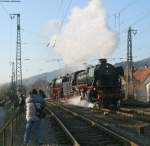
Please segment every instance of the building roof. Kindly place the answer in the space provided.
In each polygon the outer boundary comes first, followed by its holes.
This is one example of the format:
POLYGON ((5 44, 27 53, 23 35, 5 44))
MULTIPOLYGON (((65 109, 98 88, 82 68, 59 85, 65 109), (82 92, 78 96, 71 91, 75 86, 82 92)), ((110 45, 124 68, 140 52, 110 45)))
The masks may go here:
POLYGON ((135 71, 133 75, 134 79, 140 81, 140 82, 144 82, 150 74, 150 67, 146 68, 142 68, 135 71))

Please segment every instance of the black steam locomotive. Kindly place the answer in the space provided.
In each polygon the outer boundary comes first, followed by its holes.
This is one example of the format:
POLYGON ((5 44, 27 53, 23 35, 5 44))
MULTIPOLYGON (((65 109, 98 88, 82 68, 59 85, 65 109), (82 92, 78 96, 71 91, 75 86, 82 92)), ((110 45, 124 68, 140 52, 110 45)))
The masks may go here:
POLYGON ((100 60, 101 64, 97 65, 94 72, 94 81, 93 85, 97 87, 98 90, 102 91, 103 97, 103 105, 106 106, 117 106, 118 101, 124 96, 122 90, 122 80, 121 80, 124 75, 124 72, 122 67, 115 67, 112 65, 106 62, 106 59, 102 59, 100 60))
POLYGON ((97 102, 105 107, 116 107, 118 103, 119 100, 124 97, 121 87, 121 79, 124 75, 124 72, 122 67, 116 67, 108 63, 106 59, 100 59, 100 64, 96 65, 97 66, 92 66, 84 70, 77 71, 71 74, 67 74, 67 76, 62 77, 58 79, 53 80, 51 84, 51 96, 55 98, 69 97, 75 95, 76 93, 80 93, 82 99, 86 99, 90 101, 91 102, 97 102))

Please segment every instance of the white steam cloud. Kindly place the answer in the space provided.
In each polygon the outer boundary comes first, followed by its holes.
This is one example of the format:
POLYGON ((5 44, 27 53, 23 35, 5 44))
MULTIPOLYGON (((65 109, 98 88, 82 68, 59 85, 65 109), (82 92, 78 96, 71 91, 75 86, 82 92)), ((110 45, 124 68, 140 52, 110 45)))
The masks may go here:
POLYGON ((116 34, 109 29, 107 25, 106 18, 106 14, 105 10, 102 5, 101 0, 90 0, 88 4, 88 5, 83 8, 77 7, 73 8, 73 9, 70 16, 68 21, 63 27, 60 33, 58 34, 53 35, 51 41, 55 42, 56 40, 55 48, 57 52, 61 55, 64 60, 65 63, 68 64, 77 62, 87 59, 91 57, 98 57, 100 58, 109 56, 113 51, 116 46, 116 34))
POLYGON ((86 100, 81 100, 81 97, 80 96, 76 96, 74 97, 69 99, 66 103, 69 104, 78 106, 83 107, 93 108, 94 106, 94 104, 89 102, 86 100))

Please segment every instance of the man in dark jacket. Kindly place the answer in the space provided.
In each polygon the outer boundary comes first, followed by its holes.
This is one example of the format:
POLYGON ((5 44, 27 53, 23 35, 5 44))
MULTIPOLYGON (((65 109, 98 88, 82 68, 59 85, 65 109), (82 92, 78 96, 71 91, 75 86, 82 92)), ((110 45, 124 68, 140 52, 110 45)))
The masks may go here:
POLYGON ((24 111, 25 101, 25 97, 22 93, 20 89, 18 89, 16 94, 18 98, 19 111, 22 112, 24 111))

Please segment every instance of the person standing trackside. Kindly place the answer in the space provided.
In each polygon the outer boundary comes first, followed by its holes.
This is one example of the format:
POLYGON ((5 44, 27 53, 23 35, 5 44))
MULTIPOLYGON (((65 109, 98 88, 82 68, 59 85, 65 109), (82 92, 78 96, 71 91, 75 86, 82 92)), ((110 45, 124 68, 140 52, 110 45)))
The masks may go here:
POLYGON ((24 143, 26 146, 29 142, 29 139, 31 132, 32 127, 34 131, 35 141, 36 144, 39 145, 41 144, 40 137, 40 126, 41 120, 36 114, 36 110, 41 108, 41 107, 44 103, 44 102, 43 98, 39 95, 38 94, 37 90, 35 89, 33 89, 30 96, 26 98, 26 120, 27 120, 24 136, 24 143))
POLYGON ((46 98, 46 96, 43 90, 40 89, 39 91, 39 95, 43 98, 46 98))
POLYGON ((16 93, 16 94, 18 98, 19 111, 22 112, 24 111, 25 102, 25 98, 21 91, 21 89, 18 89, 16 93))

